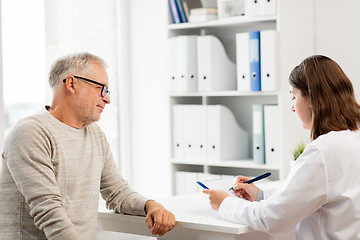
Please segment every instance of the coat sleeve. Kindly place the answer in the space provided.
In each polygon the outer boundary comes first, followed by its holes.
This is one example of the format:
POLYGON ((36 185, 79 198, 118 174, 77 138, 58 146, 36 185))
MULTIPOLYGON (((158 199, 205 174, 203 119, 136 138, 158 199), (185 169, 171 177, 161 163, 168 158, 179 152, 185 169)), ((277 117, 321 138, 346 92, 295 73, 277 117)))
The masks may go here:
POLYGON ((268 199, 258 202, 251 202, 235 197, 227 197, 220 206, 218 213, 220 217, 225 219, 243 224, 248 225, 255 230, 266 232, 273 234, 277 233, 286 232, 294 228, 296 224, 314 212, 327 202, 328 198, 328 175, 323 155, 319 149, 313 146, 309 146, 299 158, 296 162, 285 183, 281 188, 273 193, 268 199))

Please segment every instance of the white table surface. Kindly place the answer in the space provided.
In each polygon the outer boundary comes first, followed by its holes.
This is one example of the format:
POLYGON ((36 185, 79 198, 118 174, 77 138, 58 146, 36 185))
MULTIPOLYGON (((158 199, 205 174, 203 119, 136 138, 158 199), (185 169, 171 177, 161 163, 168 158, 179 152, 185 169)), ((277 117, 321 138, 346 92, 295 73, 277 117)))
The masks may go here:
MULTIPOLYGON (((245 225, 235 223, 221 219, 217 214, 217 212, 211 209, 209 202, 208 196, 202 193, 193 193, 195 194, 182 195, 156 200, 169 210, 174 213, 176 220, 176 224, 175 228, 160 239, 185 239, 184 237, 187 233, 187 240, 191 235, 191 239, 272 239, 266 234, 252 231, 252 229, 245 225), (243 233, 252 236, 250 237, 242 238, 243 233), (261 236, 261 238, 253 238, 256 236, 261 236)), ((110 231, 114 231, 148 236, 152 236, 145 222, 145 217, 117 214, 104 208, 100 208, 99 211, 98 224, 99 230, 110 231)))

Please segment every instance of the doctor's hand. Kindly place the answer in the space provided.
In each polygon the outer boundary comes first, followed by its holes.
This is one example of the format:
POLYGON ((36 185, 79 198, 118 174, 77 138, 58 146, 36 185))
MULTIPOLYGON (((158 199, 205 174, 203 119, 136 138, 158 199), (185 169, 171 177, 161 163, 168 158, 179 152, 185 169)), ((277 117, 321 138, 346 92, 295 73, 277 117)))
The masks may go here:
POLYGON ((214 210, 218 210, 221 204, 225 198, 230 196, 229 194, 224 191, 220 190, 214 190, 206 189, 202 192, 209 195, 209 198, 211 206, 214 210))
POLYGON ((243 183, 244 182, 250 180, 250 178, 243 176, 237 176, 236 179, 236 184, 233 186, 234 192, 238 197, 244 198, 250 201, 256 201, 257 197, 258 189, 255 184, 251 184, 243 183))
POLYGON ((147 214, 146 219, 147 220, 145 220, 147 224, 149 229, 153 235, 157 235, 161 236, 172 229, 175 225, 176 224, 175 217, 171 212, 166 209, 160 204, 155 201, 151 200, 150 200, 146 202, 145 206, 145 210, 147 214))

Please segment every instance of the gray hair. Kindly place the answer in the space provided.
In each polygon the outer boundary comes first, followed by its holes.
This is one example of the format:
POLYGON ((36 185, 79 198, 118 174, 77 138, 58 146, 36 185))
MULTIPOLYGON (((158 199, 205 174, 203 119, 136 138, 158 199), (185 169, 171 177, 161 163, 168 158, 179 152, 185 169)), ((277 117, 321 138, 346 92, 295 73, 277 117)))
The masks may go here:
POLYGON ((83 52, 79 53, 70 54, 60 58, 52 65, 49 76, 49 83, 51 87, 54 87, 57 83, 62 82, 63 79, 67 77, 67 75, 84 73, 88 70, 91 63, 95 63, 99 64, 106 69, 107 65, 106 62, 101 58, 87 52, 83 52))

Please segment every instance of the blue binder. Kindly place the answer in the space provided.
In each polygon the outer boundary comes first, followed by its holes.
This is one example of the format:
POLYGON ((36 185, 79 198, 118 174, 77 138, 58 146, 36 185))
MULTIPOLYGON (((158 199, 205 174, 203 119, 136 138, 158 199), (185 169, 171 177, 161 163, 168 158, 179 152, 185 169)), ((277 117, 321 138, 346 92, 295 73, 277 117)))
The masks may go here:
POLYGON ((171 15, 173 18, 174 23, 181 23, 181 19, 179 11, 177 7, 177 5, 176 0, 169 0, 169 5, 171 13, 171 15))
POLYGON ((187 22, 187 20, 185 12, 183 5, 183 4, 182 0, 176 0, 177 5, 181 20, 182 24, 183 23, 187 22))
POLYGON ((258 31, 252 31, 254 32, 249 32, 249 47, 250 67, 250 83, 251 91, 261 91, 261 81, 260 52, 260 32, 258 31))

